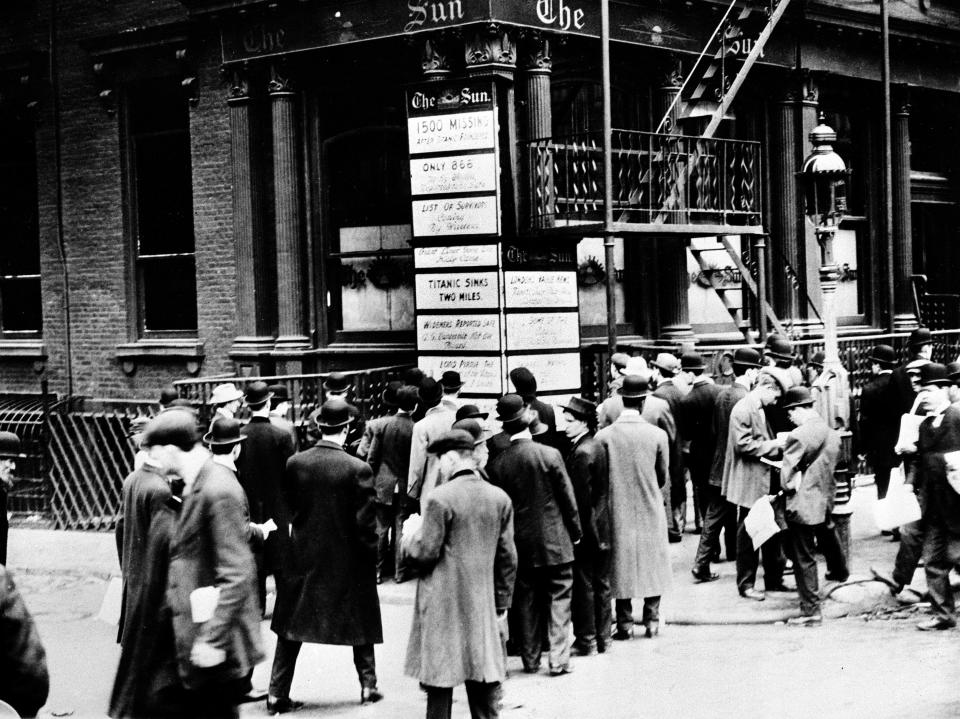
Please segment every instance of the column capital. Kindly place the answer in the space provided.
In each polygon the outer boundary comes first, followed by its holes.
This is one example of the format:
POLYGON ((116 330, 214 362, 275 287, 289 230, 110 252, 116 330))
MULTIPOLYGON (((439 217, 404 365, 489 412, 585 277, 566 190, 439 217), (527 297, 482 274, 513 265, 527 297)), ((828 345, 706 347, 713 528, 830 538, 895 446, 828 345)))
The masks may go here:
POLYGON ((221 67, 221 76, 228 85, 228 95, 227 100, 228 104, 244 103, 250 100, 250 90, 248 70, 245 62, 244 65, 239 67, 221 67))
POLYGON ((808 105, 817 105, 819 102, 819 88, 817 75, 813 72, 809 70, 802 70, 799 79, 800 91, 800 99, 803 104, 808 105))
POLYGON ((294 81, 290 76, 289 68, 285 62, 281 61, 270 65, 270 79, 268 83, 268 91, 272 96, 283 95, 290 95, 295 93, 296 89, 294 81))
POLYGON ((895 104, 894 114, 898 116, 907 117, 911 114, 912 109, 910 87, 911 86, 904 84, 894 86, 893 100, 895 104))
POLYGON ((466 37, 464 51, 467 71, 473 73, 495 69, 511 72, 516 69, 516 45, 511 31, 505 27, 496 23, 489 23, 483 28, 466 37))
POLYGON ((526 72, 548 74, 552 72, 552 61, 551 38, 546 34, 535 30, 524 34, 521 38, 524 52, 523 59, 523 68, 526 72))
POLYGON ((449 36, 443 33, 433 33, 426 36, 421 47, 421 67, 424 74, 428 79, 437 80, 443 79, 451 74, 450 58, 451 40, 449 36))
POLYGON ((683 85, 685 78, 683 70, 682 61, 677 57, 661 68, 661 80, 660 89, 666 92, 679 92, 683 85))

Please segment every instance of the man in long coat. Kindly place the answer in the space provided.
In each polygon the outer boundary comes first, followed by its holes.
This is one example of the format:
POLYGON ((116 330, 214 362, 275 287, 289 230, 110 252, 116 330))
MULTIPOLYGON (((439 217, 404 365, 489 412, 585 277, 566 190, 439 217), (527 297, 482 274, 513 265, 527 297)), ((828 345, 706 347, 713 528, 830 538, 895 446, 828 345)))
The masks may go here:
POLYGON ((33 619, 16 587, 13 577, 4 566, 0 564, 0 626, 4 630, 0 644, 0 666, 3 670, 3 676, 0 682, 0 701, 8 703, 16 711, 15 716, 33 718, 45 703, 49 693, 49 676, 45 652, 33 619))
POLYGON ((453 687, 465 682, 472 718, 493 719, 499 715, 499 687, 506 674, 499 630, 510 605, 517 565, 517 555, 513 537, 513 506, 507 494, 479 478, 473 454, 475 439, 467 431, 454 429, 439 438, 428 449, 439 457, 442 482, 426 500, 419 540, 409 545, 408 557, 424 572, 419 579, 406 661, 406 673, 418 679, 427 692, 427 719, 449 719, 453 687))
POLYGON ((873 470, 878 499, 883 499, 887 493, 892 468, 900 465, 902 460, 894 450, 899 434, 900 420, 902 415, 899 396, 892 382, 892 372, 896 362, 895 350, 890 346, 881 344, 873 347, 869 359, 871 366, 872 376, 861 392, 859 408, 859 433, 861 449, 866 455, 873 470))
POLYGON ((698 353, 691 352, 681 355, 681 369, 689 380, 690 390, 681 400, 680 404, 683 421, 680 430, 685 450, 685 463, 689 471, 693 490, 695 510, 695 524, 698 530, 702 530, 702 517, 705 513, 710 468, 715 450, 716 437, 713 430, 713 417, 716 399, 721 389, 704 372, 706 368, 701 357, 698 353))
POLYGON ((278 637, 269 690, 268 711, 282 713, 300 706, 288 696, 302 642, 353 646, 354 662, 361 685, 361 703, 382 699, 377 687, 374 645, 382 642, 382 628, 376 581, 376 548, 375 491, 370 466, 344 451, 352 416, 350 405, 338 397, 323 403, 315 421, 322 438, 314 447, 289 459, 283 481, 284 496, 291 511, 288 575, 279 588, 272 626, 278 637))
POLYGON ((624 402, 624 410, 613 424, 597 433, 596 439, 606 452, 610 476, 609 497, 611 512, 611 594, 615 597, 617 630, 613 639, 624 640, 632 638, 634 625, 632 597, 644 597, 642 620, 647 637, 655 637, 659 631, 660 596, 672 583, 666 533, 666 517, 663 511, 663 489, 669 477, 669 451, 666 433, 640 417, 640 407, 649 393, 648 382, 644 376, 627 376, 619 390, 624 402))
POLYGON ((519 632, 518 642, 525 673, 538 672, 542 651, 541 619, 546 609, 549 646, 549 670, 554 676, 570 672, 570 608, 573 579, 573 545, 581 540, 581 528, 573 488, 559 451, 551 447, 534 442, 528 428, 531 418, 523 399, 514 393, 501 398, 497 405, 498 418, 511 439, 511 445, 487 465, 491 481, 510 496, 515 510, 515 537, 519 563, 512 611, 516 616, 519 632))
POLYGON ((442 403, 443 387, 435 379, 427 377, 422 380, 418 393, 420 408, 426 408, 424 417, 415 423, 411 440, 410 461, 408 473, 407 493, 411 500, 423 502, 436 483, 438 470, 436 457, 431 455, 426 451, 428 446, 452 427, 456 417, 456 411, 442 403))
MULTIPOLYGON (((744 525, 744 520, 755 502, 771 493, 771 468, 760 460, 778 455, 783 443, 772 436, 764 408, 776 404, 783 391, 778 380, 771 374, 761 373, 754 388, 734 406, 730 416, 727 446, 721 491, 728 500, 739 508, 737 545, 737 583, 740 596, 762 602, 766 595, 754 587, 757 572, 759 547, 755 547, 744 525)), ((762 546, 765 586, 767 590, 781 590, 784 565, 778 536, 774 535, 762 546)))

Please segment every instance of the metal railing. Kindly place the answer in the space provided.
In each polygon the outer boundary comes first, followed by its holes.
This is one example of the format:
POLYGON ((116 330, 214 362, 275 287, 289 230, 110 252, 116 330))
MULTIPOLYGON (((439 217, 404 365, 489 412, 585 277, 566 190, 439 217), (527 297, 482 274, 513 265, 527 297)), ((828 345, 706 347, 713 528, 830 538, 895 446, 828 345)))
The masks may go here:
MULTIPOLYGON (((760 146, 758 142, 694 137, 680 135, 615 129, 612 134, 614 221, 621 223, 675 225, 709 224, 741 226, 761 224, 760 183, 761 179, 760 146)), ((602 137, 597 131, 540 139, 519 143, 526 157, 529 179, 530 227, 535 229, 601 222, 604 212, 602 137)))

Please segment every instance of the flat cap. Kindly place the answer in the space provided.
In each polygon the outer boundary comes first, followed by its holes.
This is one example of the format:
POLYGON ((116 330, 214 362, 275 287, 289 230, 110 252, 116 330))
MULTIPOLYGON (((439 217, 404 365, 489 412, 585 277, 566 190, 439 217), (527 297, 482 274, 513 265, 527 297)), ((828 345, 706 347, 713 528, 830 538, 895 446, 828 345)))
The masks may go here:
POLYGON ((473 450, 475 443, 472 435, 464 429, 451 429, 442 435, 428 446, 427 450, 429 453, 439 455, 452 450, 473 450))

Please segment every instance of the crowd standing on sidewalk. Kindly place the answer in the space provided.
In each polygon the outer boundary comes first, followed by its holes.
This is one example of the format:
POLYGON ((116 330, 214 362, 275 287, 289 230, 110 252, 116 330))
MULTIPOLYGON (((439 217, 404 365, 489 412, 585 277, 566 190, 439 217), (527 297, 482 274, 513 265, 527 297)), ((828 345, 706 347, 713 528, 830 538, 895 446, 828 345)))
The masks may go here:
MULTIPOLYGON (((388 413, 361 426, 346 375, 332 372, 324 384, 326 398, 299 433, 286 416, 290 403, 285 386, 253 381, 243 391, 226 382, 212 392, 213 422, 201 429, 196 412, 165 389, 160 414, 131 428, 138 451, 135 468, 123 484, 123 521, 117 531, 123 581, 119 666, 109 708, 110 717, 237 717, 240 702, 265 700, 269 715, 300 709, 290 690, 302 642, 352 646, 362 704, 384 700, 376 673, 375 646, 383 641, 377 585, 389 579, 418 581, 405 670, 426 692, 428 718, 450 718, 452 687, 465 683, 472 717, 497 717, 508 654, 519 655, 524 673, 540 672, 544 652, 549 675, 560 677, 574 670, 572 657, 607 652, 613 642, 633 640, 637 613, 646 639, 659 636, 661 598, 672 584, 667 544, 682 539, 690 479, 699 543, 691 573, 694 584, 718 580, 711 563, 736 561, 737 591, 748 603, 787 589, 783 575, 792 564, 801 613, 787 623, 808 626, 822 623, 816 552, 826 557, 828 581, 846 582, 849 564, 832 522, 840 435, 815 409, 818 368, 802 373, 788 341, 773 336, 763 353, 745 347, 729 355, 722 387, 713 381, 698 353, 659 354, 653 363, 620 354, 611 357, 610 395, 599 404, 580 396, 554 407, 538 398, 536 377, 525 367, 510 372, 515 391, 498 399, 493 432, 488 414, 458 397, 471 379, 449 371, 436 380, 415 370, 386 386, 380 398, 388 413), (271 574, 277 587, 271 629, 278 635, 268 693, 257 694, 250 685, 254 666, 264 659, 260 626, 271 574), (772 513, 780 530, 758 540, 749 517, 759 508, 772 513), (251 418, 242 424, 235 416, 245 403, 251 418), (762 562, 764 588, 755 586, 762 562)), ((894 573, 871 570, 895 594, 905 591, 923 552, 933 614, 919 629, 953 628, 957 619, 948 574, 960 561, 960 366, 931 363, 929 330, 912 333, 910 362, 896 370, 894 349, 878 344, 869 355, 874 377, 863 392, 860 447, 877 469, 878 495, 884 497, 892 480, 916 489, 923 515, 891 536, 900 542, 894 573)), ((0 696, 35 713, 47 696, 42 649, 9 574, 3 573, 3 608, 22 622, 21 665, 37 670, 31 698, 0 696)), ((18 437, 0 432, 0 482, 7 484, 19 449, 18 437)))

